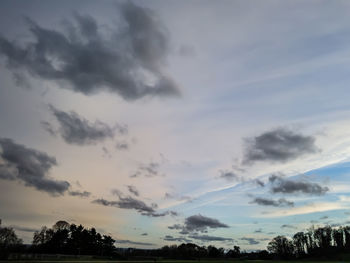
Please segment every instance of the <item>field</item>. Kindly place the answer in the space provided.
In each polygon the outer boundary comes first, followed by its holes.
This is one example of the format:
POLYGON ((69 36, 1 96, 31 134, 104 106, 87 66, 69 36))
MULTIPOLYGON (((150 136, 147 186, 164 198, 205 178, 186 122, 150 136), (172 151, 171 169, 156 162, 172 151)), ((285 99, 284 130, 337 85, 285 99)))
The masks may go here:
POLYGON ((248 262, 255 263, 284 263, 288 262, 295 263, 314 263, 318 262, 327 263, 341 263, 350 262, 348 261, 312 261, 290 261, 260 260, 217 260, 195 261, 186 260, 152 261, 125 261, 103 260, 44 260, 27 260, 15 261, 9 260, 11 261, 0 261, 2 263, 63 263, 61 262, 68 263, 108 263, 106 262, 115 263, 153 263, 157 262, 162 263, 214 263, 250 263, 248 262))

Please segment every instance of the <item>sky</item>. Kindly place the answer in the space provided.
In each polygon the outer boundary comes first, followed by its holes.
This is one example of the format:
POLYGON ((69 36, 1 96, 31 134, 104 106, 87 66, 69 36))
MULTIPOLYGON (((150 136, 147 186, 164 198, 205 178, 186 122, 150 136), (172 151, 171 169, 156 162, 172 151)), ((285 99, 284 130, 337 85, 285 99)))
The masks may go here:
POLYGON ((100 232, 112 235, 118 247, 157 248, 161 246, 186 242, 228 248, 237 245, 246 250, 264 249, 269 241, 277 235, 290 236, 313 226, 350 224, 350 103, 348 98, 350 78, 350 1, 274 1, 270 0, 212 1, 99 1, 79 0, 73 1, 1 0, 0 7, 0 216, 3 225, 12 227, 25 243, 31 243, 34 231, 60 220, 95 228, 100 232))

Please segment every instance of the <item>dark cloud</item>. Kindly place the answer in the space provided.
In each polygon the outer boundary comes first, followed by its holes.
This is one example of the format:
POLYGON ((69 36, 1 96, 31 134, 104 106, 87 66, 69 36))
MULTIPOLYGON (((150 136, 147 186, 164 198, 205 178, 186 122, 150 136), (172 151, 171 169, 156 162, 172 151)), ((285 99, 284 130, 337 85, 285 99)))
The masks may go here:
POLYGON ((122 142, 117 142, 115 146, 117 150, 128 150, 129 148, 129 144, 125 141, 120 141, 122 142))
POLYGON ((292 225, 287 224, 284 224, 280 227, 283 229, 284 228, 295 229, 298 228, 292 225))
POLYGON ((171 226, 168 226, 168 229, 175 230, 179 230, 183 228, 183 225, 179 224, 175 224, 171 226))
POLYGON ((45 131, 46 130, 51 136, 57 136, 57 132, 53 126, 52 125, 52 124, 46 121, 41 121, 41 125, 45 131))
POLYGON ((135 210, 142 215, 148 216, 151 217, 162 217, 167 215, 176 216, 177 214, 178 213, 174 211, 156 212, 158 205, 154 203, 150 205, 148 205, 144 202, 140 200, 134 198, 130 196, 123 196, 120 191, 116 190, 113 190, 116 195, 118 196, 119 200, 113 201, 109 201, 102 198, 100 199, 93 200, 92 203, 94 203, 105 206, 110 206, 125 209, 135 210))
POLYGON ((254 182, 255 184, 261 187, 264 187, 265 185, 266 184, 262 181, 258 179, 255 179, 254 182))
POLYGON ((330 189, 327 187, 323 187, 317 183, 313 183, 305 181, 297 181, 289 180, 284 178, 280 175, 270 175, 269 180, 272 185, 271 184, 271 189, 272 193, 282 193, 286 194, 299 193, 314 195, 322 195, 326 193, 330 189))
POLYGON ((91 192, 85 191, 71 191, 70 190, 69 195, 74 196, 80 197, 82 198, 86 198, 91 196, 91 192))
POLYGON ((144 164, 140 164, 136 172, 131 175, 130 177, 132 178, 141 177, 139 176, 150 177, 163 176, 165 175, 161 173, 159 169, 160 167, 160 163, 156 162, 149 162, 151 163, 144 164))
POLYGON ((319 219, 321 220, 328 219, 330 217, 328 216, 323 216, 319 219))
POLYGON ((204 242, 217 241, 233 241, 233 239, 231 238, 227 238, 215 236, 201 235, 190 235, 189 238, 196 239, 204 242))
POLYGON ((168 235, 166 235, 163 240, 165 241, 180 242, 191 242, 193 241, 186 238, 182 237, 175 237, 168 235))
POLYGON ((139 196, 139 192, 136 187, 132 185, 128 185, 127 187, 129 192, 136 196, 139 196))
POLYGON ((108 138, 112 139, 117 133, 124 136, 128 131, 127 127, 122 125, 117 124, 113 127, 111 127, 107 124, 99 120, 97 120, 93 123, 73 112, 67 112, 61 111, 57 109, 50 105, 50 109, 52 113, 55 117, 60 127, 57 132, 68 144, 85 145, 94 144, 103 141, 108 138))
POLYGON ((315 145, 315 138, 311 136, 305 136, 283 128, 279 128, 262 134, 256 137, 246 140, 246 148, 245 155, 243 163, 247 164, 258 161, 284 162, 295 159, 305 154, 314 153, 318 151, 318 149, 315 145))
POLYGON ((190 196, 185 196, 187 195, 180 196, 176 194, 166 193, 165 192, 164 199, 175 199, 179 201, 191 202, 195 199, 190 196))
POLYGON ((152 243, 140 242, 128 240, 116 239, 115 242, 119 244, 128 244, 133 245, 148 246, 152 246, 156 245, 152 243))
POLYGON ((248 242, 249 245, 256 245, 260 243, 260 240, 254 238, 246 237, 242 237, 244 238, 240 238, 240 240, 248 242))
POLYGON ((170 199, 174 198, 174 195, 169 193, 165 193, 164 198, 165 199, 170 199))
POLYGON ((27 18, 26 21, 33 39, 26 43, 17 43, 0 36, 0 52, 7 60, 7 66, 20 78, 21 82, 25 81, 25 76, 30 76, 44 80, 55 81, 58 87, 62 87, 88 95, 97 93, 105 90, 116 93, 126 100, 135 100, 147 96, 179 96, 180 92, 174 81, 164 71, 169 50, 169 39, 168 32, 153 12, 149 9, 137 6, 130 1, 126 1, 119 5, 118 25, 114 28, 99 25, 93 17, 86 15, 75 14, 74 21, 65 20, 65 30, 48 29, 27 18))
POLYGON ((141 236, 148 236, 148 233, 142 233, 141 236))
POLYGON ((39 230, 38 228, 34 228, 21 226, 15 225, 10 225, 9 227, 14 229, 18 231, 27 232, 34 232, 39 230))
POLYGON ((220 221, 214 218, 206 217, 199 214, 198 215, 194 215, 186 218, 184 224, 176 224, 169 226, 168 225, 168 229, 175 230, 180 230, 178 234, 186 235, 192 233, 200 232, 203 233, 207 233, 209 228, 213 229, 220 228, 229 228, 229 226, 220 222, 220 221))
POLYGON ((212 229, 219 228, 229 228, 229 226, 220 222, 220 221, 214 218, 206 217, 199 214, 198 215, 194 215, 186 218, 185 221, 184 225, 184 229, 191 232, 192 231, 204 231, 208 229, 209 228, 214 228, 212 229))
POLYGON ((218 172, 220 173, 219 178, 226 179, 228 181, 244 181, 242 177, 231 171, 221 170, 218 172))
POLYGON ((259 205, 266 206, 284 207, 289 206, 289 207, 294 206, 294 202, 286 200, 287 199, 281 198, 277 200, 270 199, 264 198, 256 197, 249 203, 254 203, 259 205))
POLYGON ((254 233, 262 233, 263 232, 261 228, 256 230, 255 229, 254 233))
POLYGON ((54 196, 61 195, 66 191, 67 191, 70 185, 67 181, 58 181, 53 179, 48 176, 51 168, 57 165, 57 162, 55 158, 50 156, 43 152, 29 148, 23 145, 15 143, 13 140, 5 138, 0 138, 0 178, 2 179, 23 181, 26 186, 33 187, 38 190, 46 192, 54 196))

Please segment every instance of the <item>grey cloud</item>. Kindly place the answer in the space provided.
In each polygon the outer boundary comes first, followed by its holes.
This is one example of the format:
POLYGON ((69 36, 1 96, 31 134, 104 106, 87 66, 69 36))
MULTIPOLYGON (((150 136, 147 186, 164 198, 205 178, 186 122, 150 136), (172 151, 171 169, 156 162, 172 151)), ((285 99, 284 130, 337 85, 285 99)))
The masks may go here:
POLYGON ((315 153, 319 150, 315 145, 315 138, 311 136, 305 136, 283 128, 279 128, 271 131, 266 132, 256 137, 246 140, 246 148, 243 163, 247 164, 258 161, 284 162, 295 159, 305 154, 315 153))
POLYGON ((12 70, 21 81, 25 81, 25 76, 29 75, 35 78, 56 82, 58 87, 62 87, 88 95, 94 94, 103 91, 108 91, 116 93, 126 100, 135 100, 147 96, 179 96, 180 92, 175 82, 164 71, 166 60, 170 50, 168 32, 153 12, 149 9, 137 6, 129 1, 119 4, 120 22, 115 28, 107 28, 99 25, 93 17, 86 15, 75 14, 73 22, 65 20, 65 31, 45 28, 30 19, 26 19, 32 38, 31 42, 25 43, 17 43, 0 36, 0 52, 7 60, 7 67, 12 70))
POLYGON ((166 235, 163 240, 165 241, 180 242, 190 242, 193 240, 186 239, 188 238, 180 237, 175 237, 168 235, 166 235))
POLYGON ((247 241, 249 245, 255 245, 260 243, 260 241, 254 238, 242 237, 244 238, 240 238, 240 240, 245 241, 247 241))
POLYGON ((173 215, 171 216, 177 215, 177 213, 173 211, 167 211, 159 213, 154 210, 157 208, 157 204, 152 203, 151 206, 148 205, 144 202, 140 200, 134 198, 130 196, 123 197, 119 191, 115 193, 118 195, 119 200, 115 201, 109 201, 102 198, 100 199, 93 200, 92 203, 94 203, 105 206, 110 206, 125 209, 135 210, 142 215, 148 216, 151 217, 162 217, 168 215, 173 215))
POLYGON ((281 198, 277 200, 270 199, 257 197, 258 198, 254 198, 250 203, 253 203, 264 206, 273 206, 277 207, 294 206, 294 202, 286 200, 287 199, 281 198))
POLYGON ((57 136, 57 132, 52 125, 52 124, 46 121, 41 121, 41 125, 45 131, 46 130, 51 136, 57 136))
POLYGON ((139 192, 136 187, 132 185, 128 185, 127 187, 129 192, 136 196, 139 196, 139 192))
POLYGON ((159 170, 160 166, 160 163, 156 162, 149 162, 151 163, 143 164, 139 165, 138 170, 129 177, 134 178, 142 176, 147 177, 164 176, 159 170))
POLYGON ((270 181, 272 185, 271 188, 272 193, 283 193, 287 194, 296 193, 300 193, 314 195, 322 195, 326 193, 330 189, 327 187, 323 187, 317 183, 313 183, 305 181, 294 181, 286 179, 281 176, 277 175, 273 175, 269 177, 269 181, 270 181))
POLYGON ((123 141, 119 142, 117 142, 115 146, 117 150, 128 150, 129 148, 129 144, 127 142, 123 141))
POLYGON ((70 190, 69 195, 74 196, 80 197, 82 198, 86 198, 91 196, 91 192, 85 191, 71 191, 70 190))
POLYGON ((11 225, 10 227, 18 231, 27 232, 34 232, 39 230, 40 229, 34 228, 21 226, 15 225, 11 225))
POLYGON ((57 162, 55 158, 50 156, 43 152, 29 148, 23 145, 15 143, 12 139, 2 138, 0 140, 0 168, 0 178, 2 179, 23 181, 26 186, 33 187, 38 190, 46 192, 54 196, 61 195, 66 191, 67 191, 70 185, 67 181, 60 181, 52 179, 48 175, 51 168, 57 165, 57 162))
POLYGON ((174 198, 174 195, 169 193, 165 193, 164 198, 165 199, 170 199, 174 198))
POLYGON ((142 233, 141 236, 148 236, 148 233, 142 233))
POLYGON ((254 233, 262 233, 263 232, 261 228, 256 230, 255 229, 254 233))
POLYGON ((73 111, 68 113, 57 109, 50 105, 50 109, 53 114, 58 122, 60 127, 58 131, 57 131, 65 141, 65 142, 69 144, 84 145, 94 144, 103 141, 108 138, 112 139, 116 133, 121 134, 127 134, 127 127, 122 125, 117 124, 113 127, 111 127, 102 121, 98 120, 92 123, 90 122, 73 111))
POLYGON ((176 224, 169 226, 168 225, 168 229, 175 230, 180 230, 179 232, 180 234, 185 235, 192 233, 198 232, 207 233, 209 228, 215 229, 218 228, 229 228, 229 226, 220 222, 220 221, 214 218, 206 217, 199 214, 198 215, 194 215, 186 218, 184 224, 176 224))
POLYGON ((180 224, 175 224, 171 226, 168 226, 168 229, 175 230, 173 229, 178 230, 179 230, 183 228, 184 227, 180 224))
POLYGON ((220 170, 219 173, 220 173, 219 178, 226 179, 228 181, 243 181, 243 178, 240 176, 239 176, 233 172, 232 171, 220 170))
POLYGON ((204 231, 208 229, 209 228, 229 228, 229 226, 225 224, 214 218, 206 217, 199 214, 198 215, 194 215, 186 218, 185 221, 184 225, 184 229, 188 231, 204 231))
POLYGON ((258 179, 254 180, 254 181, 258 186, 263 187, 265 186, 265 183, 262 181, 258 179))
POLYGON ((116 239, 115 242, 119 244, 126 244, 135 245, 148 246, 152 246, 156 245, 152 243, 140 242, 128 240, 116 239))
POLYGON ((280 227, 283 228, 295 229, 298 228, 292 225, 286 224, 284 224, 280 227))
POLYGON ((321 220, 328 219, 330 217, 328 216, 323 216, 319 219, 321 220))
POLYGON ((233 241, 233 239, 231 238, 227 238, 215 236, 201 235, 190 235, 189 238, 200 240, 205 242, 214 241, 233 241))

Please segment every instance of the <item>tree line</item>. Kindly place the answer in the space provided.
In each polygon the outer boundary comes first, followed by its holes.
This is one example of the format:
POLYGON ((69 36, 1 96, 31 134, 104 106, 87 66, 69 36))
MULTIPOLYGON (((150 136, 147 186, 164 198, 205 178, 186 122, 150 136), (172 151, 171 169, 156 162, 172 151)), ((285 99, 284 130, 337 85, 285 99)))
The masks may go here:
POLYGON ((50 228, 44 227, 34 233, 32 244, 28 246, 24 245, 22 240, 18 238, 12 227, 2 227, 0 219, 0 259, 5 259, 12 253, 47 254, 84 255, 90 255, 107 258, 130 259, 142 258, 189 259, 214 258, 269 259, 296 259, 311 258, 315 259, 328 258, 336 258, 339 254, 350 253, 350 226, 338 227, 325 226, 316 228, 312 227, 305 232, 297 232, 290 238, 283 236, 277 236, 269 242, 266 250, 251 252, 242 252, 239 246, 235 246, 231 249, 218 248, 212 245, 206 246, 201 246, 191 243, 185 243, 178 245, 164 246, 158 249, 138 249, 132 248, 126 249, 118 248, 114 245, 115 241, 111 236, 98 233, 95 228, 86 228, 81 225, 70 224, 65 221, 58 221, 50 228))
POLYGON ((267 248, 270 253, 280 258, 299 258, 312 257, 317 258, 324 257, 324 258, 338 255, 342 253, 350 252, 350 226, 338 227, 325 226, 316 228, 312 227, 305 232, 296 232, 291 239, 284 236, 278 236, 272 239, 267 248))

